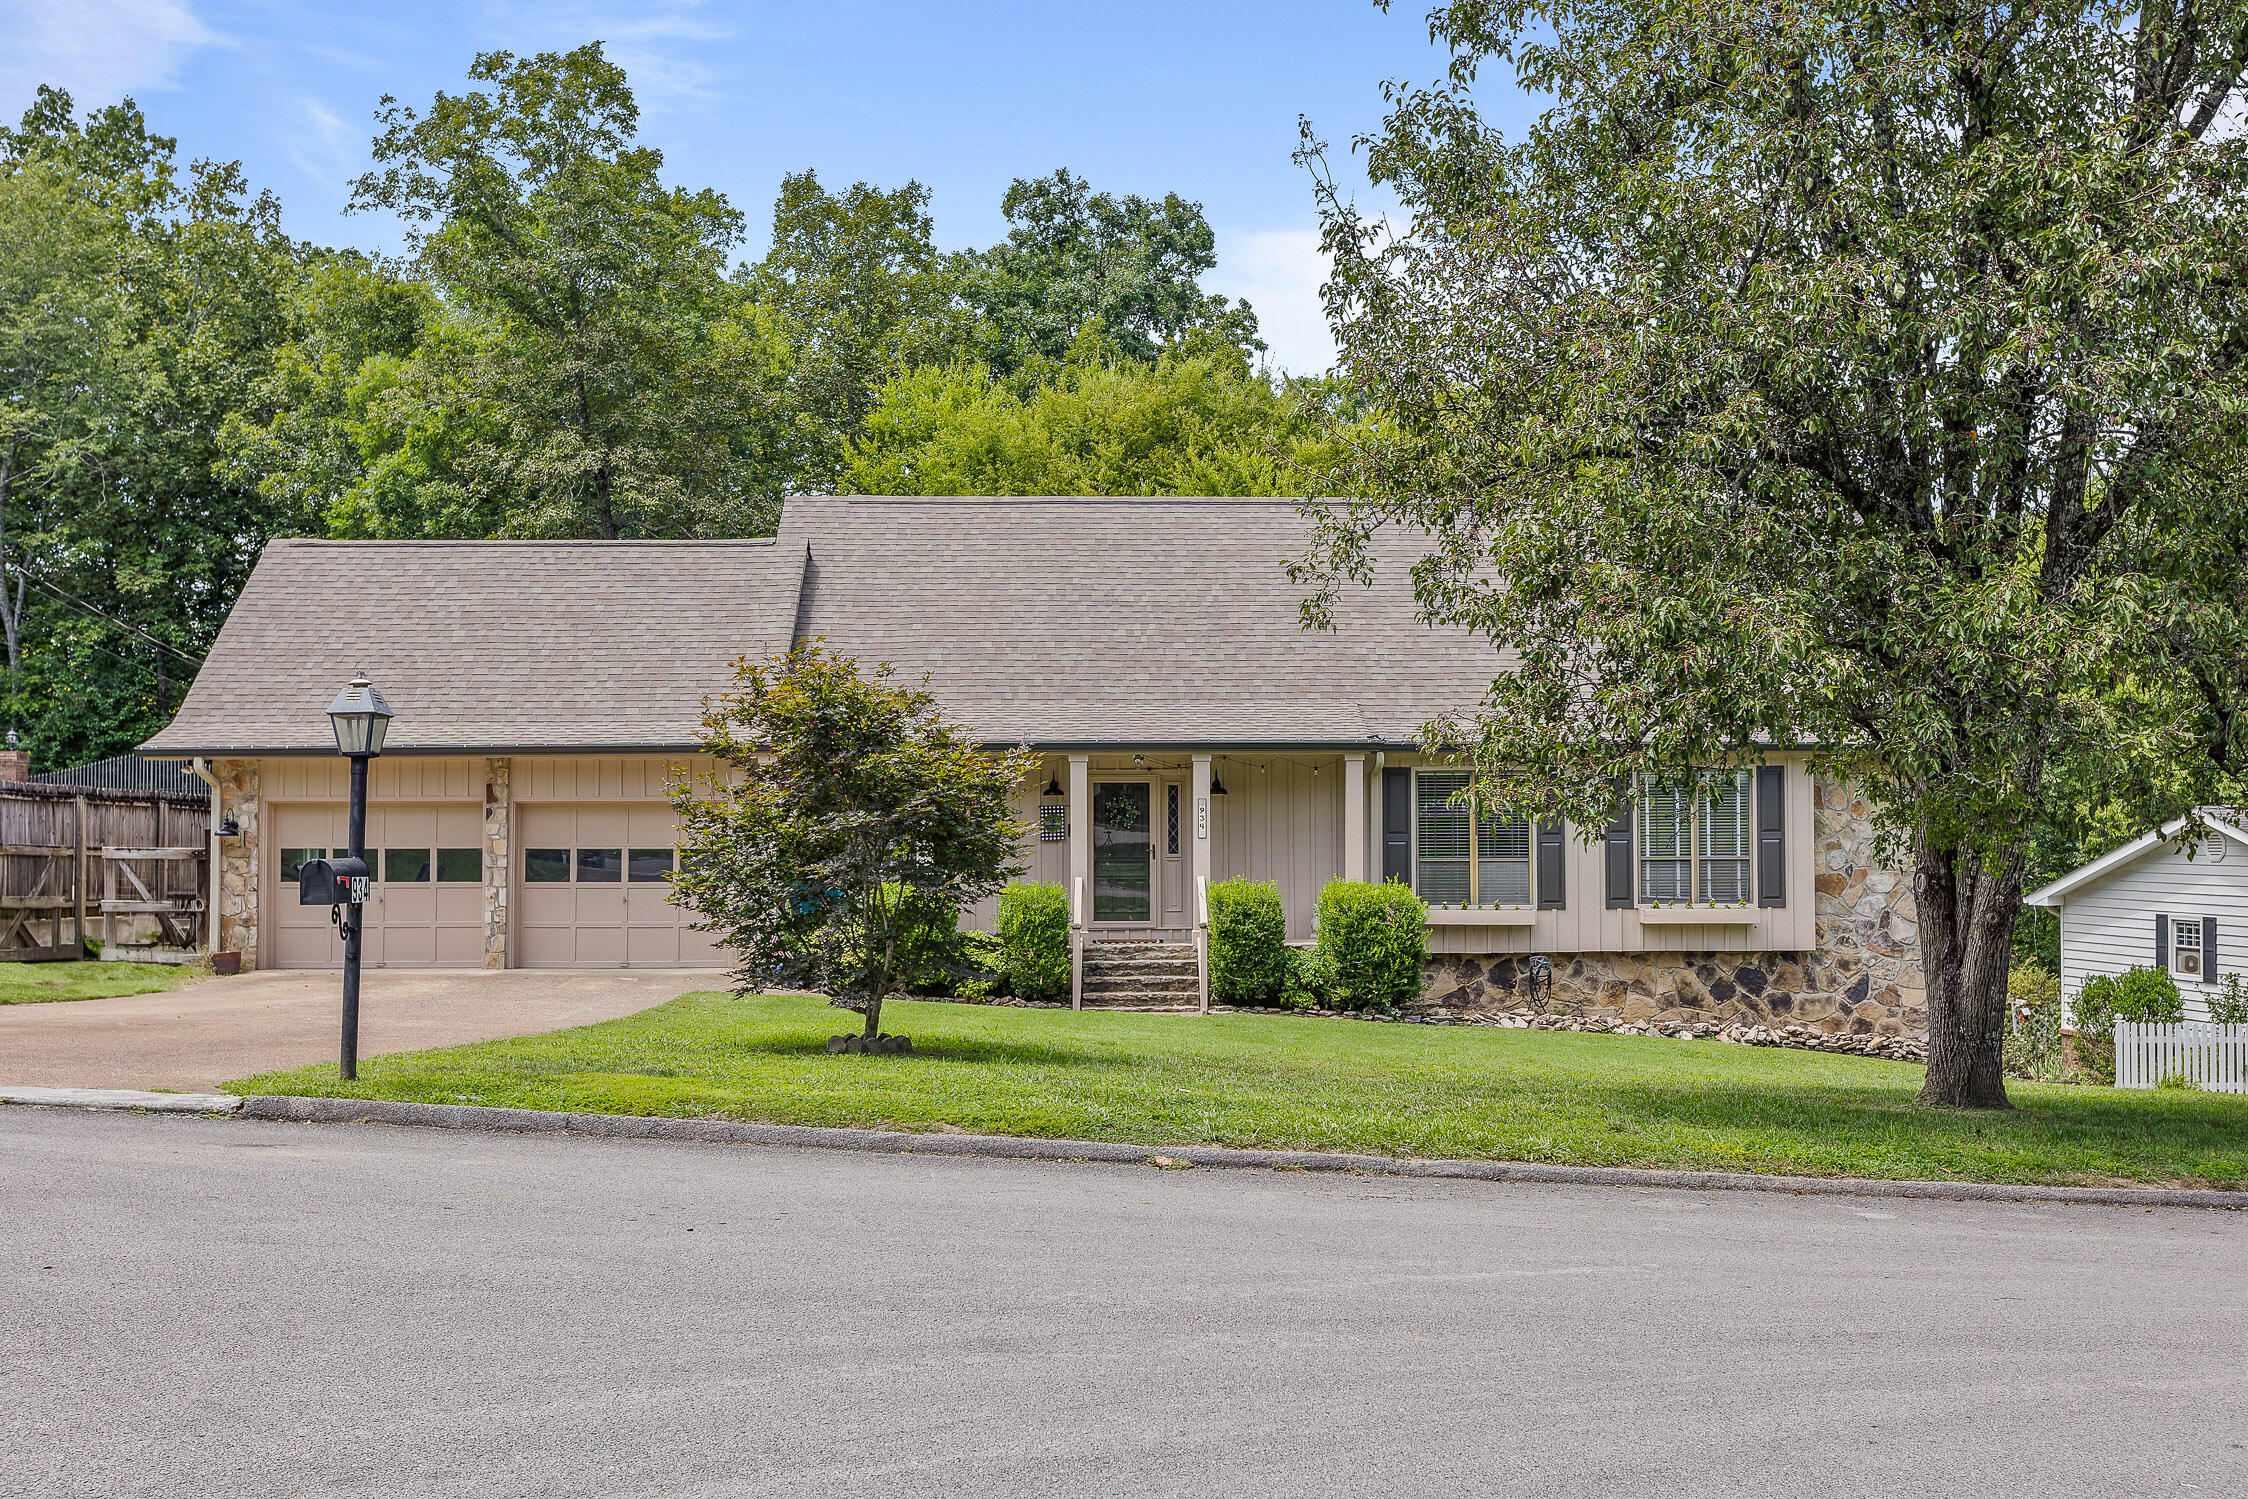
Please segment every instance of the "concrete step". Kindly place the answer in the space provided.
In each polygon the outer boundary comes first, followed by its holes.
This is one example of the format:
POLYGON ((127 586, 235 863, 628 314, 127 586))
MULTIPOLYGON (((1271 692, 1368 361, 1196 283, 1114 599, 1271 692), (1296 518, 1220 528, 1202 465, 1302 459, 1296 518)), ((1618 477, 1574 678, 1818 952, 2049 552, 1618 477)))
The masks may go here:
POLYGON ((1174 1009, 1194 1009, 1198 1007, 1198 997, 1191 989, 1184 993, 1123 990, 1096 992, 1088 987, 1081 1002, 1085 1008, 1174 1009))
POLYGON ((1134 973, 1126 978, 1109 975, 1096 978, 1086 972, 1086 996, 1093 996, 1097 993, 1187 993, 1188 997, 1200 992, 1200 984, 1193 973, 1134 973))
POLYGON ((1096 974, 1119 977, 1163 977, 1183 975, 1191 977, 1198 972, 1197 965, 1191 960, 1181 962, 1170 960, 1088 960, 1084 963, 1084 972, 1089 976, 1096 974))

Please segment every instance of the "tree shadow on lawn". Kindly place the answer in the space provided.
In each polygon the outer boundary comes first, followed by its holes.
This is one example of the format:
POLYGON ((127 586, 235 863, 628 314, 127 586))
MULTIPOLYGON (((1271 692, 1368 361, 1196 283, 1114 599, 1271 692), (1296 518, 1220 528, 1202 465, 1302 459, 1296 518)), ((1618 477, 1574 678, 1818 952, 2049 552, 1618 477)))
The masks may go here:
POLYGON ((924 1061, 939 1063, 1091 1069, 1120 1069, 1145 1065, 1147 1058, 1106 1048, 1082 1048, 1032 1042, 987 1040, 949 1036, 924 1043, 916 1036, 911 1052, 870 1055, 828 1053, 826 1036, 813 1039, 772 1038, 741 1042, 724 1049, 735 1056, 761 1055, 860 1064, 924 1061))
MULTIPOLYGON (((1694 1082, 1671 1087, 1618 1085, 1594 1105, 1616 1126, 1658 1134, 1676 1130, 1719 1135, 1769 1131, 1773 1150, 1789 1154, 1843 1152, 1886 1146, 1937 1156, 1956 1153, 1961 1164, 1994 1151, 2032 1156, 2054 1152, 2102 1158, 2119 1166, 2215 1169, 2228 1185, 2248 1176, 2248 1100, 2209 1095, 2119 1097, 2104 1089, 2065 1099, 2023 1089, 2013 1110, 1926 1109, 1912 1102, 1918 1086, 1824 1087, 1694 1082)), ((2096 1159, 2052 1164, 2058 1170, 2100 1170, 2096 1159)))

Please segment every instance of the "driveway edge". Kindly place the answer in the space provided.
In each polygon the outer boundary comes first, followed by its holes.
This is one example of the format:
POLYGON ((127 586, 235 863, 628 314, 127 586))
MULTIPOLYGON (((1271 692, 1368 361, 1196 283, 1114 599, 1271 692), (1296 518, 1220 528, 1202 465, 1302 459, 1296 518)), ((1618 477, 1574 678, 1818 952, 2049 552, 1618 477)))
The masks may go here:
POLYGON ((1812 1195, 2248 1210, 2248 1193, 2203 1189, 2045 1186, 1934 1181, 1799 1177, 1720 1172, 1565 1166, 1518 1162, 1396 1158, 1367 1155, 1197 1146, 1150 1146, 1063 1139, 903 1132, 629 1115, 587 1114, 340 1098, 255 1096, 244 1099, 238 1118, 311 1123, 369 1123, 503 1133, 580 1134, 596 1137, 785 1146, 885 1153, 1125 1164, 1176 1162, 1208 1167, 1292 1170, 1519 1183, 1770 1192, 1812 1195))

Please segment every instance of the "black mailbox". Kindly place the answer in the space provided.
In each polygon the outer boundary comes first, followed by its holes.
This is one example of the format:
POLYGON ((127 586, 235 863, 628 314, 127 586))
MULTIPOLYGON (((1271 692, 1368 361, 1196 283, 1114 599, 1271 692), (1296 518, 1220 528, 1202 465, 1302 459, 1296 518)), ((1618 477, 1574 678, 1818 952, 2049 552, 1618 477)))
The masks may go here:
POLYGON ((300 867, 300 905, 319 905, 362 904, 368 900, 369 867, 363 859, 341 858, 308 860, 300 867))

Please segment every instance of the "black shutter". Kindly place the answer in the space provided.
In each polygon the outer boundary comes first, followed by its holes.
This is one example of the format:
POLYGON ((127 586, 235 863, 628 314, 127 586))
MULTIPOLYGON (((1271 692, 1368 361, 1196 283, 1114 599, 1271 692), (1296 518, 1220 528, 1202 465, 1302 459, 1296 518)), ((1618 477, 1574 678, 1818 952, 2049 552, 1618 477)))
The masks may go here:
POLYGON ((1785 768, 1781 766, 1758 767, 1756 779, 1756 882, 1758 907, 1785 908, 1786 902, 1785 800, 1786 794, 1785 768))
POLYGON ((1410 886, 1412 882, 1412 770, 1389 768, 1383 774, 1383 816, 1384 838, 1382 871, 1383 881, 1396 880, 1410 886))
POLYGON ((1627 791, 1618 798, 1616 814, 1607 828, 1605 844, 1605 904, 1608 909, 1635 907, 1635 869, 1633 825, 1634 813, 1633 801, 1627 791))
POLYGON ((1535 874, 1536 886, 1536 908, 1543 910, 1561 910, 1566 908, 1566 859, 1565 826, 1561 820, 1538 824, 1535 874))
POLYGON ((2207 983, 2216 983, 2220 975, 2217 953, 2217 920, 2211 916, 2202 919, 2202 982, 2207 983))
POLYGON ((2159 969, 2167 970, 2169 955, 2169 919, 2167 915, 2158 914, 2155 919, 2155 951, 2154 966, 2159 969))

